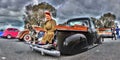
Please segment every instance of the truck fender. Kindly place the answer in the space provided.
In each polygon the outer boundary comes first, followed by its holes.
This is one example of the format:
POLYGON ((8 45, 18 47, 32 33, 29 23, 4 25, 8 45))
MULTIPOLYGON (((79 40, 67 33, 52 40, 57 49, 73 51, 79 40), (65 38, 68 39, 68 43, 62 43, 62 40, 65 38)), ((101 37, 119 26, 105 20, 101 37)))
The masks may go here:
POLYGON ((87 40, 85 35, 81 34, 75 34, 73 35, 72 35, 66 38, 63 44, 65 46, 67 46, 70 42, 74 42, 79 43, 79 42, 87 40))

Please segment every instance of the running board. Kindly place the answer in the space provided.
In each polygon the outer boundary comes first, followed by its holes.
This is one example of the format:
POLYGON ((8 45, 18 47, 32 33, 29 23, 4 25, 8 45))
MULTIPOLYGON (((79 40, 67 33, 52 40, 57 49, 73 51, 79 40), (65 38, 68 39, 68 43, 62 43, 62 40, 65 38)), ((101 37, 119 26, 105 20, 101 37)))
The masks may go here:
POLYGON ((33 50, 40 51, 42 55, 48 54, 49 55, 56 56, 60 56, 60 51, 54 50, 49 50, 42 48, 40 48, 36 46, 30 45, 30 48, 33 50))

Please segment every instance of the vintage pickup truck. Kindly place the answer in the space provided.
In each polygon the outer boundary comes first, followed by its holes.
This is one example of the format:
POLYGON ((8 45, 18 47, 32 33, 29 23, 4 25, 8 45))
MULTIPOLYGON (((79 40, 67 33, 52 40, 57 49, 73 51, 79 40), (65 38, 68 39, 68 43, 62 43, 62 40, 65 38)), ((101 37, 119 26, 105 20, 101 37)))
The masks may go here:
POLYGON ((58 46, 61 53, 66 54, 75 54, 79 52, 81 51, 79 50, 88 47, 86 46, 92 45, 96 43, 101 43, 101 39, 99 35, 98 36, 97 31, 94 25, 93 20, 89 19, 91 18, 84 17, 86 18, 77 18, 69 19, 66 23, 66 24, 62 26, 58 26, 57 30, 57 34, 56 39, 58 42, 58 46))

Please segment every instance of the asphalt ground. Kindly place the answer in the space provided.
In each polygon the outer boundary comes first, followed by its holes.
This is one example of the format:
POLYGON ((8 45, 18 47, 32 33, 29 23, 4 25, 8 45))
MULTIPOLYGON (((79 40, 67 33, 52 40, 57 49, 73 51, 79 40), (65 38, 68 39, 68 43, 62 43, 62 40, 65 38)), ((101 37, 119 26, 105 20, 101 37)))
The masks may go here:
POLYGON ((48 55, 42 56, 40 52, 36 52, 31 50, 28 45, 29 44, 24 43, 26 42, 21 42, 16 39, 6 39, 0 38, 0 60, 120 60, 120 39, 114 40, 109 39, 105 39, 103 43, 100 45, 90 46, 89 50, 86 51, 78 54, 69 56, 61 55, 60 57, 56 57, 48 55))

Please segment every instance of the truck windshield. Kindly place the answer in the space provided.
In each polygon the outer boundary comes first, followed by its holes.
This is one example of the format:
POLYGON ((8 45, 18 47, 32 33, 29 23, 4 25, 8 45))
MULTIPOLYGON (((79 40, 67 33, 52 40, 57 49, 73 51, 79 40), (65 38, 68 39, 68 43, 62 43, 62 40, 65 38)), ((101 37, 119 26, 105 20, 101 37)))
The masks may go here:
POLYGON ((71 26, 77 25, 88 26, 88 20, 76 20, 74 21, 75 20, 68 22, 68 25, 71 26))

